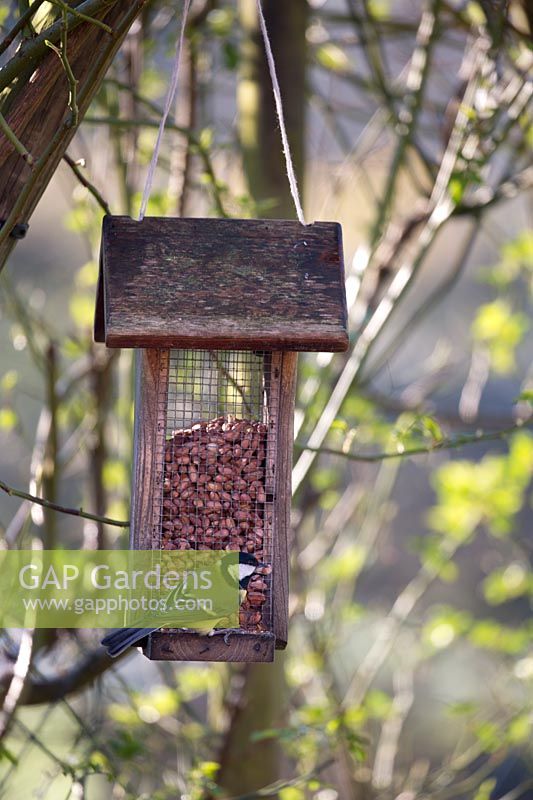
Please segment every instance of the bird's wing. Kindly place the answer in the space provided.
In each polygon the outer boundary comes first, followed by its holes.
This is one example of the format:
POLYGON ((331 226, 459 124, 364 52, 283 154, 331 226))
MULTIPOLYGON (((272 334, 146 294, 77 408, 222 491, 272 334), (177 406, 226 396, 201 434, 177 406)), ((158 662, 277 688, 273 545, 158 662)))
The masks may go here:
POLYGON ((127 649, 144 639, 150 634, 158 630, 158 628, 126 628, 113 631, 105 636, 102 640, 102 645, 106 647, 109 656, 115 658, 127 649))

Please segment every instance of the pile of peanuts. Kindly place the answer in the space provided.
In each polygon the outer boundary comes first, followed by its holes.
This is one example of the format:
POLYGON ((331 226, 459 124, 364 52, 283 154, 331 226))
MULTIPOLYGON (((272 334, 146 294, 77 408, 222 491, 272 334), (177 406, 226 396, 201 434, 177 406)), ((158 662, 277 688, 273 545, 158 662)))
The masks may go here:
MULTIPOLYGON (((166 550, 187 549, 211 550, 215 549, 238 550, 250 553, 263 563, 270 556, 272 511, 267 501, 265 481, 267 427, 264 423, 222 415, 210 421, 197 423, 190 428, 176 430, 165 445, 165 466, 163 484, 162 548, 166 550)), ((249 630, 264 630, 262 608, 266 601, 268 585, 265 579, 271 573, 271 566, 258 567, 248 586, 246 598, 240 608, 240 626, 249 630)))

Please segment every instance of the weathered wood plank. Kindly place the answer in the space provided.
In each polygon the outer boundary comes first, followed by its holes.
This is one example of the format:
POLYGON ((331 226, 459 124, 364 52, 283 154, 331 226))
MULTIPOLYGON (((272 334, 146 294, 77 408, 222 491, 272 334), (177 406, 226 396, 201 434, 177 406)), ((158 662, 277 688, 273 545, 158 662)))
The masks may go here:
POLYGON ((134 444, 131 507, 130 541, 133 549, 153 549, 159 547, 161 503, 162 499, 163 459, 165 434, 166 388, 168 381, 168 350, 147 349, 136 352, 136 380, 135 403, 134 444))
MULTIPOLYGON (((166 347, 222 349, 322 350, 343 351, 348 345, 341 230, 337 223, 320 222, 304 227, 292 221, 148 218, 140 222, 124 217, 105 217, 103 226, 101 302, 104 306, 105 343, 113 347, 166 347)), ((97 320, 103 316, 101 306, 97 312, 97 320)), ((102 334, 97 325, 96 337, 102 339, 102 334)))
POLYGON ((286 647, 288 636, 289 563, 289 553, 292 461, 295 391, 297 372, 297 354, 293 352, 284 352, 281 367, 281 378, 279 389, 277 439, 276 485, 274 511, 274 559, 272 577, 273 615, 273 629, 276 639, 276 649, 282 649, 286 647))
POLYGON ((152 660, 195 661, 256 662, 271 662, 274 658, 274 648, 275 640, 273 634, 269 633, 258 634, 229 631, 226 635, 219 634, 212 636, 191 632, 169 633, 159 632, 151 635, 144 650, 145 655, 152 660))

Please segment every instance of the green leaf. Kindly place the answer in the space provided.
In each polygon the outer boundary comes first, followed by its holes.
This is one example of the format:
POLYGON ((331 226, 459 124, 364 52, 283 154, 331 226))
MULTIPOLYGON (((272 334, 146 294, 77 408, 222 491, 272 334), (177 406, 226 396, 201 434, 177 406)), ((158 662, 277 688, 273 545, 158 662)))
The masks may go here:
POLYGON ((89 261, 78 270, 76 277, 76 284, 79 289, 93 289, 96 285, 98 277, 98 265, 96 261, 89 261))
POLYGON ((509 287, 511 283, 521 277, 531 280, 533 273, 533 231, 527 230, 522 232, 512 240, 505 243, 501 248, 500 261, 495 266, 482 270, 482 277, 491 284, 500 289, 509 287))
POLYGON ((371 17, 378 21, 383 21, 389 18, 391 13, 391 0, 368 0, 368 11, 371 17))
POLYGON ((472 800, 488 800, 492 797, 492 793, 497 783, 496 779, 491 778, 486 780, 482 782, 472 800))
POLYGON ((125 464, 119 460, 109 460, 104 464, 103 473, 103 482, 107 489, 114 491, 125 487, 128 483, 129 477, 125 464))
POLYGON ((225 8, 211 10, 207 16, 207 24, 211 32, 217 36, 224 37, 231 33, 234 22, 234 13, 233 9, 225 8))
POLYGON ((199 669, 196 667, 186 667, 178 672, 176 678, 179 691, 184 700, 189 701, 208 692, 211 689, 216 687, 218 683, 217 675, 214 669, 207 667, 199 669))
POLYGON ((453 716, 471 716, 478 711, 478 707, 474 702, 470 701, 463 701, 450 704, 448 708, 448 713, 453 716))
POLYGON ((137 711, 128 704, 111 703, 107 707, 107 713, 110 719, 117 723, 129 727, 131 727, 142 724, 137 711))
POLYGON ((467 3, 466 10, 466 16, 470 24, 477 26, 484 25, 486 22, 486 18, 482 7, 480 3, 471 1, 467 3))
POLYGON ((513 744, 524 744, 531 740, 531 735, 533 723, 533 718, 531 713, 523 713, 516 717, 509 725, 507 733, 509 741, 513 744))
POLYGON ((455 205, 459 205, 463 198, 466 186, 466 182, 463 175, 456 175, 451 178, 449 182, 448 187, 449 194, 452 200, 455 205))
POLYGON ((432 417, 428 415, 421 416, 421 420, 426 430, 432 437, 435 442, 441 441, 443 438, 443 433, 441 428, 438 422, 432 417))
POLYGON ((176 714, 180 704, 177 690, 163 685, 154 686, 149 692, 139 692, 134 694, 133 698, 140 717, 145 722, 153 723, 158 721, 162 717, 176 714))
POLYGON ((351 65, 347 56, 341 48, 332 43, 326 43, 317 47, 316 54, 317 61, 326 69, 336 72, 344 72, 348 71, 351 65))
POLYGON ((201 132, 198 139, 199 143, 201 149, 205 151, 210 149, 213 143, 213 129, 209 127, 205 127, 201 132))
POLYGON ((406 412, 399 416, 392 431, 392 437, 393 441, 401 445, 400 449, 429 441, 433 444, 443 439, 443 433, 438 421, 429 415, 406 412))
POLYGON ((302 789, 292 786, 288 786, 281 789, 278 794, 280 800, 305 800, 305 793, 302 789))
POLYGON ((221 765, 217 762, 211 761, 203 761, 198 765, 198 769, 203 776, 214 779, 221 765))
POLYGON ((77 326, 82 329, 91 329, 93 324, 94 316, 94 295, 77 293, 72 297, 69 305, 70 315, 77 326))
POLYGON ((518 397, 514 401, 514 403, 527 403, 533 406, 533 390, 525 390, 518 395, 518 397))
POLYGON ((512 600, 523 595, 528 592, 531 584, 531 579, 527 567, 521 563, 515 562, 508 565, 505 569, 492 572, 486 579, 483 584, 483 589, 484 595, 488 603, 496 605, 512 600))
POLYGON ((532 632, 525 627, 519 628, 512 628, 499 624, 494 620, 486 619, 475 622, 468 634, 468 639, 476 646, 482 649, 514 655, 520 654, 528 648, 531 644, 532 632))
POLYGON ((280 733, 281 729, 275 728, 265 729, 258 731, 251 732, 250 739, 253 742, 258 742, 267 740, 276 739, 280 738, 280 733))
POLYGON ((141 755, 144 750, 144 746, 138 738, 129 730, 119 730, 111 741, 110 744, 111 748, 119 757, 127 760, 131 760, 141 755))
POLYGON ((501 732, 499 727, 496 723, 488 722, 483 722, 476 725, 474 732, 483 749, 488 752, 492 752, 498 749, 501 745, 501 732))
POLYGON ((11 431, 16 427, 18 420, 17 414, 15 412, 12 408, 2 408, 0 411, 0 430, 7 432, 11 431))
POLYGON ((425 626, 423 630, 423 636, 424 640, 437 650, 441 650, 450 646, 455 640, 459 636, 467 630, 470 620, 468 614, 450 609, 444 609, 435 615, 425 626))
POLYGON ((339 483, 340 474, 338 469, 334 468, 323 468, 315 471, 312 476, 312 485, 315 490, 319 492, 322 492, 328 489, 336 489, 339 483))
POLYGON ((352 581, 360 572, 365 562, 366 552, 364 548, 356 544, 351 544, 344 547, 342 551, 336 556, 331 556, 321 562, 320 569, 320 573, 327 585, 332 586, 344 581, 352 581))
POLYGON ((490 303, 482 305, 479 309, 472 325, 472 333, 475 340, 486 345, 489 351, 493 368, 499 374, 508 374, 515 368, 515 349, 522 340, 529 326, 528 320, 525 314, 518 312, 513 313, 509 303, 501 298, 490 303))
POLYGON ((458 577, 459 573, 459 569, 455 563, 451 561, 446 562, 441 564, 439 571, 439 576, 442 581, 446 583, 452 583, 456 581, 458 577))
POLYGON ((11 369, 5 372, 0 382, 1 389, 5 392, 9 392, 13 390, 16 386, 18 382, 18 374, 16 370, 11 369))
POLYGON ((502 264, 508 268, 514 268, 519 267, 530 271, 533 270, 533 230, 524 230, 513 240, 504 244, 501 251, 502 257, 502 264))
POLYGON ((390 712, 392 702, 390 696, 381 690, 372 690, 368 692, 364 705, 369 717, 375 719, 383 719, 387 718, 390 712))
POLYGON ((106 771, 107 772, 111 770, 111 766, 109 760, 105 754, 98 750, 94 750, 90 755, 88 760, 88 764, 91 769, 95 771, 100 772, 106 771))
POLYGON ((333 489, 329 489, 322 493, 320 497, 320 507, 327 511, 332 510, 337 504, 340 498, 340 492, 333 489))
POLYGON ((481 523, 485 524, 492 535, 500 537, 509 534, 515 516, 523 505, 525 493, 533 467, 533 439, 523 431, 512 436, 508 455, 486 455, 477 463, 464 460, 449 461, 433 473, 432 479, 437 495, 437 504, 428 513, 428 521, 431 527, 445 537, 460 542, 466 542, 472 537, 481 523))
POLYGON ((367 757, 367 752, 366 748, 362 743, 361 738, 354 733, 349 731, 344 733, 344 736, 350 753, 355 757, 357 761, 364 762, 367 757))
POLYGON ((224 63, 227 69, 233 71, 238 67, 240 60, 240 55, 238 47, 232 42, 226 41, 223 46, 224 63))

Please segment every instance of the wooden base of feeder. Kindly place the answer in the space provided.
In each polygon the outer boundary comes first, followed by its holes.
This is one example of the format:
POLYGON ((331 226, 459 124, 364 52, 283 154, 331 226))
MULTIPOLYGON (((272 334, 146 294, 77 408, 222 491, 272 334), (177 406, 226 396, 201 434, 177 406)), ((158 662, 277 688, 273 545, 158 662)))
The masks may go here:
POLYGON ((261 633, 249 633, 238 631, 210 635, 184 631, 166 633, 158 632, 150 635, 143 649, 144 655, 153 660, 189 661, 194 660, 200 661, 241 662, 272 662, 274 658, 274 651, 285 647, 286 643, 276 641, 274 634, 269 632, 261 633))

